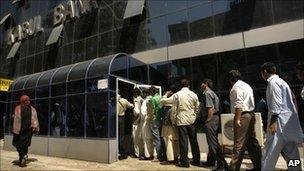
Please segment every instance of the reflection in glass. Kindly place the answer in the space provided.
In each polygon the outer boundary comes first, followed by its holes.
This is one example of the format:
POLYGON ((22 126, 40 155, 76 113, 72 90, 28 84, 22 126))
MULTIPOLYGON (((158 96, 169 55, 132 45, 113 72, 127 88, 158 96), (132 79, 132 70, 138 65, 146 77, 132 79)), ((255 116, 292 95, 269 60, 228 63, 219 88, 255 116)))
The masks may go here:
MULTIPOLYGON (((74 44, 74 50, 72 62, 75 63, 83 61, 85 57, 85 51, 84 40, 76 42, 74 44)), ((70 51, 69 53, 71 53, 70 51)))
POLYGON ((217 89, 217 56, 215 55, 205 55, 207 56, 203 56, 192 58, 193 85, 193 89, 197 94, 201 94, 202 92, 202 90, 200 88, 201 83, 204 79, 208 78, 212 80, 213 82, 213 86, 212 88, 215 92, 217 89))
POLYGON ((85 80, 81 80, 77 81, 74 81, 68 82, 68 94, 70 94, 83 93, 85 90, 85 80))
MULTIPOLYGON (((166 18, 164 17, 159 17, 157 18, 149 19, 147 22, 147 49, 150 49, 157 48, 165 46, 167 41, 166 38, 166 26, 165 28, 166 18)), ((161 1, 156 1, 159 2, 161 1)))
POLYGON ((48 135, 48 131, 49 117, 49 99, 42 99, 40 100, 36 100, 36 106, 37 114, 39 122, 39 126, 40 130, 39 131, 39 135, 48 135))
POLYGON ((245 58, 243 50, 237 50, 239 51, 234 51, 226 52, 218 54, 219 58, 219 71, 217 72, 222 73, 218 75, 218 90, 221 91, 226 91, 230 90, 231 86, 231 85, 228 79, 228 72, 233 69, 236 69, 240 71, 242 75, 242 79, 245 81, 247 81, 246 74, 247 74, 246 69, 247 65, 246 64, 246 60, 243 59, 245 58))
POLYGON ((114 20, 113 13, 113 7, 112 5, 110 6, 105 6, 101 8, 100 7, 99 14, 99 33, 101 33, 109 31, 112 29, 114 20))
POLYGON ((62 98, 57 98, 51 99, 50 119, 50 135, 53 136, 65 136, 66 119, 66 115, 65 102, 66 98, 64 97, 62 98))
POLYGON ((213 30, 214 29, 213 27, 212 8, 211 3, 208 3, 189 9, 189 14, 190 28, 190 32, 191 40, 194 40, 206 38, 210 37, 214 35, 213 30))
POLYGON ((67 114, 67 126, 66 131, 67 136, 79 137, 83 137, 84 135, 84 110, 85 104, 84 95, 77 95, 75 96, 70 96, 68 97, 67 114))
MULTIPOLYGON (((191 75, 191 61, 190 63, 191 58, 187 58, 189 59, 183 59, 171 61, 170 66, 169 64, 170 69, 169 82, 175 84, 177 84, 180 78, 185 77, 191 80, 192 76, 191 75)), ((192 83, 191 84, 192 86, 192 83)))
POLYGON ((287 1, 283 0, 273 0, 272 3, 273 4, 274 20, 275 23, 279 23, 288 21, 293 20, 300 19, 302 18, 303 20, 304 11, 304 7, 303 9, 304 3, 302 0, 291 0, 287 1))
POLYGON ((108 119, 107 114, 108 116, 107 110, 108 106, 108 102, 107 97, 108 99, 108 94, 106 93, 95 93, 91 94, 87 94, 87 105, 86 126, 86 133, 87 137, 99 137, 104 138, 108 137, 108 119))
POLYGON ((112 54, 113 50, 112 32, 112 31, 109 32, 99 35, 101 36, 98 36, 98 47, 99 45, 98 52, 98 57, 102 57, 107 55, 112 54))
POLYGON ((93 59, 97 57, 98 43, 98 36, 96 36, 86 39, 86 60, 93 59))
POLYGON ((149 72, 150 80, 149 84, 155 85, 159 85, 165 88, 168 87, 168 77, 169 69, 168 62, 159 62, 161 63, 157 63, 149 65, 149 72))
POLYGON ((188 22, 187 11, 185 10, 181 11, 179 11, 179 12, 167 15, 167 36, 168 44, 175 44, 179 43, 186 42, 189 40, 188 26, 188 22))

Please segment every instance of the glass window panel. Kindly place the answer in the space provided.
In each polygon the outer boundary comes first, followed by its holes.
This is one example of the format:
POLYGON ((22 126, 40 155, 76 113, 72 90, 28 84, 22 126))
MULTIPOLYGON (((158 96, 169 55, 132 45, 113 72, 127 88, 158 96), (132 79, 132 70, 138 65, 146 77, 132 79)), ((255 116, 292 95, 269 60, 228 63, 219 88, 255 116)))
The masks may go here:
POLYGON ((187 11, 185 10, 179 12, 167 15, 167 39, 169 44, 176 44, 184 42, 187 42, 189 39, 188 26, 188 22, 187 11))
POLYGON ((166 13, 166 2, 164 1, 147 0, 146 0, 146 6, 147 12, 147 16, 151 18, 157 16, 161 15, 165 13, 166 13))
POLYGON ((123 18, 125 11, 127 3, 127 1, 119 1, 115 3, 114 4, 114 12, 115 16, 114 17, 114 28, 119 28, 123 26, 124 19, 123 18))
POLYGON ((116 93, 114 92, 110 92, 110 100, 109 98, 110 102, 108 108, 109 111, 108 111, 110 119, 109 120, 110 124, 109 122, 109 130, 110 128, 109 133, 110 133, 109 137, 112 138, 116 137, 116 116, 117 118, 116 109, 116 93))
POLYGON ((76 66, 74 66, 70 72, 68 80, 70 81, 82 79, 85 79, 86 75, 86 71, 88 66, 89 66, 92 61, 90 61, 92 60, 76 64, 76 66))
POLYGON ((55 84, 51 86, 51 95, 52 97, 57 96, 65 95, 66 93, 66 83, 61 83, 59 84, 55 84))
POLYGON ((282 69, 281 76, 285 77, 284 78, 292 87, 296 85, 301 85, 301 83, 298 79, 297 77, 297 73, 295 67, 297 64, 298 63, 304 60, 304 51, 302 50, 304 46, 304 40, 302 39, 303 40, 299 40, 288 42, 286 42, 278 44, 278 52, 282 69))
POLYGON ((129 58, 129 79, 132 80, 139 81, 137 82, 144 83, 148 83, 147 76, 147 65, 133 58, 129 58))
POLYGON ((121 57, 116 57, 113 61, 110 69, 110 73, 115 75, 118 76, 122 77, 127 78, 127 57, 125 56, 119 56, 121 57))
POLYGON ((36 42, 35 45, 36 45, 35 48, 35 53, 38 53, 43 51, 44 47, 44 36, 43 32, 39 32, 35 37, 36 37, 35 42, 36 42))
POLYGON ((242 15, 242 23, 244 26, 243 30, 247 30, 252 29, 258 27, 270 25, 273 23, 272 10, 271 5, 271 1, 267 0, 254 0, 250 1, 240 2, 240 12, 242 15))
POLYGON ((51 99, 50 118, 50 135, 53 136, 65 136, 66 120, 66 99, 65 97, 62 97, 58 98, 53 98, 51 99))
POLYGON ((44 72, 38 81, 38 85, 40 86, 45 85, 49 85, 51 77, 52 77, 54 72, 55 72, 56 69, 55 69, 53 70, 52 70, 44 72))
POLYGON ((98 57, 101 57, 112 54, 113 50, 112 32, 112 31, 109 32, 105 33, 104 33, 99 36, 98 37, 98 57))
POLYGON ((87 137, 99 137, 104 138, 108 137, 108 115, 107 111, 108 107, 108 94, 106 93, 94 93, 92 94, 88 94, 87 97, 87 105, 86 126, 86 133, 87 137))
POLYGON ((26 58, 26 74, 32 74, 33 72, 34 57, 35 56, 31 56, 31 57, 26 58))
POLYGON ((97 57, 98 47, 98 36, 96 36, 86 39, 86 57, 87 61, 89 59, 95 59, 97 57))
MULTIPOLYGON (((191 81, 192 76, 191 75, 191 64, 190 59, 192 58, 187 58, 189 59, 183 59, 171 61, 170 66, 169 64, 170 69, 169 81, 170 83, 177 84, 180 78, 185 77, 189 79, 191 81)), ((191 84, 192 86, 192 81, 191 84)))
POLYGON ((28 54, 26 55, 31 55, 35 53, 35 39, 37 38, 33 37, 29 37, 28 41, 29 40, 28 54))
POLYGON ((43 53, 42 53, 35 55, 34 64, 34 73, 41 72, 42 70, 43 55, 43 53))
POLYGON ((98 80, 103 79, 102 77, 99 77, 97 78, 88 79, 87 82, 87 92, 93 92, 102 91, 98 89, 98 80))
POLYGON ((167 0, 165 6, 166 12, 170 12, 168 13, 176 11, 183 9, 187 7, 187 0, 167 0))
POLYGON ((67 123, 66 134, 67 136, 76 137, 83 137, 84 135, 84 118, 85 100, 84 101, 85 96, 83 95, 77 95, 75 96, 70 96, 68 97, 67 112, 67 118, 66 125, 67 123))
POLYGON ((240 16, 244 15, 240 13, 240 11, 239 4, 234 5, 230 0, 222 0, 220 1, 214 1, 213 4, 213 11, 215 27, 215 31, 216 35, 220 35, 229 34, 241 31, 242 29, 242 25, 240 16))
POLYGON ((109 56, 101 58, 99 58, 93 63, 89 69, 87 78, 99 77, 103 77, 108 74, 109 66, 110 68, 110 63, 114 56, 112 55, 109 56))
POLYGON ((287 1, 283 0, 273 0, 272 3, 273 3, 274 21, 275 23, 279 23, 298 19, 303 18, 304 8, 303 9, 304 3, 302 0, 291 0, 287 1))
POLYGON ((39 126, 40 130, 39 131, 39 135, 48 135, 49 116, 49 99, 44 99, 42 100, 36 100, 36 109, 39 122, 39 126))
POLYGON ((23 90, 19 91, 15 91, 11 94, 13 94, 12 98, 13 96, 13 101, 19 101, 21 96, 24 94, 23 90))
POLYGON ((166 87, 168 87, 168 80, 169 76, 168 75, 169 71, 169 67, 167 62, 159 62, 161 63, 156 63, 149 65, 149 70, 150 82, 149 84, 155 85, 159 85, 165 88, 166 87))
POLYGON ((52 83, 66 82, 67 80, 67 76, 72 66, 70 65, 71 66, 66 66, 58 69, 54 75, 52 79, 52 83))
POLYGON ((190 28, 190 32, 191 40, 194 40, 206 38, 213 36, 214 34, 212 11, 212 8, 211 3, 206 3, 208 4, 205 4, 189 9, 189 14, 190 28))
POLYGON ((200 0, 188 0, 188 7, 195 6, 199 5, 203 3, 208 3, 212 1, 213 0, 202 0, 204 1, 200 0))
POLYGON ((27 55, 29 43, 29 41, 30 40, 26 39, 21 43, 20 50, 19 48, 20 52, 19 50, 20 54, 20 59, 25 58, 27 55))
POLYGON ((101 33, 106 32, 112 30, 113 26, 114 19, 113 14, 113 6, 114 5, 108 6, 105 5, 104 7, 100 8, 99 13, 99 32, 101 33))
POLYGON ((231 88, 232 87, 228 79, 228 75, 229 71, 235 69, 239 70, 242 76, 243 81, 247 81, 246 72, 246 67, 247 67, 245 58, 243 50, 237 50, 235 51, 231 51, 218 54, 219 58, 218 66, 219 70, 218 72, 220 73, 218 76, 218 90, 221 91, 229 91, 231 88))
POLYGON ((39 78, 41 75, 41 73, 36 74, 32 75, 31 75, 29 79, 27 81, 25 85, 25 88, 35 87, 39 78))
POLYGON ((213 86, 212 88, 215 92, 217 89, 217 56, 215 55, 204 55, 206 56, 201 56, 193 58, 192 59, 192 63, 193 81, 193 90, 198 94, 202 94, 202 90, 201 90, 200 86, 203 80, 207 78, 211 79, 213 82, 213 86))
POLYGON ((23 89, 24 85, 29 77, 27 76, 23 76, 25 77, 19 78, 16 82, 16 83, 14 87, 14 90, 18 90, 23 89))
MULTIPOLYGON (((260 66, 266 62, 271 62, 278 63, 278 59, 276 51, 276 46, 275 44, 273 45, 263 46, 251 48, 247 48, 246 50, 247 62, 248 78, 250 82, 248 83, 254 87, 255 88, 266 87, 267 83, 267 82, 262 79, 260 72, 260 66)), ((280 68, 277 64, 277 72, 280 73, 280 68)))
POLYGON ((75 22, 75 28, 74 37, 75 41, 77 40, 84 39, 82 38, 88 37, 97 33, 98 31, 98 15, 97 10, 94 10, 94 11, 87 14, 83 15, 78 19, 75 22))
POLYGON ((3 120, 4 118, 4 132, 7 134, 11 134, 11 130, 10 125, 12 117, 13 109, 14 105, 13 107, 13 102, 9 102, 7 105, 7 110, 5 114, 3 120))
POLYGON ((63 67, 65 65, 71 64, 72 63, 73 55, 73 44, 68 44, 70 45, 63 46, 63 52, 62 59, 62 63, 63 67))
POLYGON ((45 71, 51 69, 52 69, 59 66, 61 62, 61 56, 62 48, 57 46, 55 43, 54 45, 49 48, 49 50, 44 52, 43 65, 43 70, 45 71))
POLYGON ((77 81, 74 81, 68 82, 68 94, 72 94, 81 93, 85 92, 85 80, 81 80, 77 81))
POLYGON ((37 98, 39 98, 48 97, 49 95, 49 86, 43 86, 39 87, 36 87, 36 94, 37 98))
MULTIPOLYGON (((166 38, 166 25, 165 27, 166 22, 166 18, 164 16, 162 17, 161 17, 150 19, 147 22, 147 49, 151 49, 156 48, 163 47, 165 46, 167 41, 166 38)), ((159 2, 161 1, 156 1, 159 2)))
POLYGON ((74 41, 74 22, 72 21, 70 22, 66 22, 65 24, 62 33, 63 31, 63 43, 66 44, 74 41))
POLYGON ((76 42, 74 44, 74 50, 72 62, 75 63, 79 62, 84 60, 85 56, 85 51, 84 40, 76 42))

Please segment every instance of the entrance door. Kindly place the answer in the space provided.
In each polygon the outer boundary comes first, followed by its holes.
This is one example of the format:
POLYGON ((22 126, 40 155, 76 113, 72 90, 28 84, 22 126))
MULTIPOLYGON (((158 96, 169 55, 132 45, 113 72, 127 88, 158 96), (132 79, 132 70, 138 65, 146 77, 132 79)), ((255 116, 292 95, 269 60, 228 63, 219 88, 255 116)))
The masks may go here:
MULTIPOLYGON (((139 84, 138 84, 129 80, 121 78, 117 78, 116 81, 116 111, 118 111, 118 97, 119 95, 123 98, 127 99, 129 102, 133 104, 133 89, 136 87, 142 90, 148 89, 153 85, 139 84)), ((134 148, 132 136, 132 132, 133 126, 132 122, 133 120, 133 110, 128 110, 125 112, 124 119, 124 127, 123 125, 124 131, 123 130, 124 136, 124 144, 125 149, 127 149, 126 153, 133 154, 134 154, 134 148)), ((120 127, 119 122, 118 115, 116 115, 116 135, 117 149, 117 153, 116 157, 118 161, 119 151, 119 125, 120 127)), ((156 87, 159 91, 160 96, 162 92, 161 86, 153 86, 156 87)))

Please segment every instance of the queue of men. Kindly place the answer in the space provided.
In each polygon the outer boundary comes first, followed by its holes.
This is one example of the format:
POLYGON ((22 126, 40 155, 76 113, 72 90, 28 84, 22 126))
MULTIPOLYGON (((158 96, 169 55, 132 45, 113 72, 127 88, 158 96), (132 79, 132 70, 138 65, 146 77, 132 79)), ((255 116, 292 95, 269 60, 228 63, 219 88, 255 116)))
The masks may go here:
MULTIPOLYGON (((203 92, 203 96, 201 102, 196 94, 189 89, 190 81, 185 78, 180 80, 180 88, 173 86, 162 96, 159 94, 158 89, 152 86, 149 90, 134 89, 134 100, 132 104, 119 96, 118 102, 119 114, 119 124, 121 124, 124 111, 128 108, 133 108, 133 132, 134 152, 135 156, 141 160, 145 160, 158 161, 162 164, 173 164, 179 167, 183 167, 187 168, 191 165, 203 167, 212 167, 216 166, 216 170, 240 170, 245 151, 247 150, 253 165, 253 170, 274 170, 280 153, 288 163, 289 159, 300 159, 298 146, 303 140, 301 135, 303 135, 298 116, 298 112, 292 94, 291 90, 287 83, 276 74, 276 66, 272 63, 264 63, 261 68, 261 75, 264 80, 268 82, 266 94, 267 103, 269 111, 268 115, 266 139, 265 146, 263 152, 257 140, 254 127, 255 123, 255 116, 254 112, 255 106, 253 88, 241 79, 241 73, 237 70, 231 70, 228 74, 230 82, 232 86, 230 93, 230 101, 231 113, 235 114, 234 119, 234 143, 232 156, 229 166, 224 157, 224 154, 218 140, 218 133, 220 121, 220 100, 216 94, 212 89, 213 84, 211 79, 206 79, 202 81, 201 88, 203 92), (205 126, 207 141, 209 148, 206 162, 201 162, 200 151, 195 124, 200 124, 205 126), (192 157, 191 162, 188 157, 188 142, 190 142, 192 157), (200 114, 203 118, 203 122, 197 119, 200 114)), ((288 167, 288 170, 301 170, 301 165, 294 167, 288 167)), ((124 157, 124 148, 120 146, 120 155, 124 157)), ((304 68, 298 65, 299 70, 304 68)), ((304 78, 303 71, 301 76, 304 78)))

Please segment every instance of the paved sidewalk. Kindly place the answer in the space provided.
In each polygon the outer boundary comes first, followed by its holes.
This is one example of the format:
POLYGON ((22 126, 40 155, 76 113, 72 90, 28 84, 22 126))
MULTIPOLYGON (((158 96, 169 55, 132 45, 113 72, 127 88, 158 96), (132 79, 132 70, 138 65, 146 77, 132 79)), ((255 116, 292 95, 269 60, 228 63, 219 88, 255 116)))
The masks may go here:
MULTIPOLYGON (((144 161, 140 161, 137 159, 131 158, 111 164, 103 164, 95 162, 91 162, 69 159, 54 157, 43 156, 37 155, 29 154, 29 158, 31 162, 24 168, 20 168, 19 166, 12 164, 13 161, 17 160, 18 156, 17 152, 4 151, 1 146, 0 157, 1 155, 0 170, 210 170, 213 168, 204 168, 192 166, 189 169, 179 168, 173 165, 162 165, 158 162, 144 161)), ((242 170, 253 167, 249 159, 244 159, 242 166, 242 170)), ((285 162, 280 156, 280 158, 276 168, 280 170, 286 169, 285 162)), ((202 152, 201 156, 202 161, 206 160, 206 154, 202 152)), ((231 158, 226 158, 227 162, 229 162, 231 158)), ((302 161, 303 164, 303 158, 302 161)))

